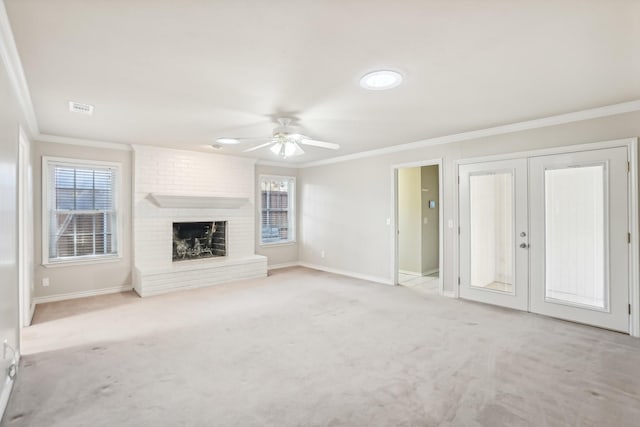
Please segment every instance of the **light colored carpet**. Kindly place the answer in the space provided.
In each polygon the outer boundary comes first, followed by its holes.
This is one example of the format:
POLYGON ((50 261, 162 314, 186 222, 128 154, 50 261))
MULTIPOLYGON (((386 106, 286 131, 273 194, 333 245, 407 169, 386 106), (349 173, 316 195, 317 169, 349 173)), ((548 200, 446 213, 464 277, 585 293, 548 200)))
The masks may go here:
POLYGON ((514 426, 637 426, 640 422, 640 340, 616 333, 524 313, 431 295, 310 270, 297 268, 277 271, 268 278, 142 299, 130 294, 112 295, 38 306, 34 325, 25 331, 25 352, 19 377, 2 426, 514 426))

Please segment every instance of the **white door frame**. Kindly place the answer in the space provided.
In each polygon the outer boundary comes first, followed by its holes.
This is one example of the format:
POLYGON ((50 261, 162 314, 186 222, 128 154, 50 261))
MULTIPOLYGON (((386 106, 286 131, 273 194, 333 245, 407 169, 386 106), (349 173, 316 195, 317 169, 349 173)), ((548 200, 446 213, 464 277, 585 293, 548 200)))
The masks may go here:
MULTIPOLYGON (((629 231, 631 235, 629 271, 629 299, 631 306, 630 324, 629 330, 631 336, 640 337, 640 250, 638 208, 638 138, 627 138, 593 143, 571 145, 544 149, 516 152, 498 155, 460 159, 454 162, 456 173, 456 179, 459 179, 459 166, 465 164, 525 157, 532 157, 557 154, 564 154, 579 151, 585 151, 617 147, 627 147, 630 170, 629 175, 629 231)), ((460 267, 459 238, 455 238, 454 243, 454 277, 459 277, 460 267)), ((454 201, 455 217, 457 222, 456 226, 460 225, 459 199, 459 182, 455 187, 454 201)), ((455 286, 455 297, 459 299, 459 286, 455 286)))
POLYGON ((33 264, 33 221, 32 188, 30 152, 30 142, 21 126, 19 130, 18 153, 18 224, 18 279, 19 311, 20 339, 23 326, 30 326, 34 310, 32 270, 33 264))
POLYGON ((442 296, 444 289, 444 264, 443 260, 444 256, 443 245, 444 218, 443 207, 444 194, 443 189, 443 163, 442 158, 436 159, 391 165, 391 193, 392 201, 391 206, 393 207, 390 220, 390 228, 392 236, 391 240, 392 244, 392 275, 393 285, 398 285, 398 270, 399 266, 398 255, 399 248, 398 239, 398 178, 398 170, 402 168, 410 168, 428 166, 438 166, 438 179, 439 193, 438 202, 439 222, 438 226, 439 234, 439 274, 438 280, 439 292, 442 296))

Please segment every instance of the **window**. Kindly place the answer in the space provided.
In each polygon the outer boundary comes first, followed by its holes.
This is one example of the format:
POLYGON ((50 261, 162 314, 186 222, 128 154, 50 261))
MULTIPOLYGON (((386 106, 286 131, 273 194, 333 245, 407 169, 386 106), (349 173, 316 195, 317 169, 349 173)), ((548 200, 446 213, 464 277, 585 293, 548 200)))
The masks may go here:
POLYGON ((260 176, 261 202, 261 244, 269 244, 295 242, 295 178, 291 177, 271 176, 260 176))
POLYGON ((94 260, 117 257, 119 253, 118 246, 118 221, 117 202, 119 171, 119 165, 110 163, 79 161, 65 159, 43 158, 43 264, 51 264, 72 261, 94 260))

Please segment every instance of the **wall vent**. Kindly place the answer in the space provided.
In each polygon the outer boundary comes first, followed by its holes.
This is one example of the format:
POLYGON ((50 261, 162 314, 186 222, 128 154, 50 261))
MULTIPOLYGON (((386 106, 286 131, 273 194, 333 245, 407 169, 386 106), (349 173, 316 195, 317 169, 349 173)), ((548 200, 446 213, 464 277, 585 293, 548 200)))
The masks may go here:
POLYGON ((69 109, 71 112, 84 114, 88 115, 92 115, 94 109, 93 105, 75 102, 73 101, 69 101, 69 109))

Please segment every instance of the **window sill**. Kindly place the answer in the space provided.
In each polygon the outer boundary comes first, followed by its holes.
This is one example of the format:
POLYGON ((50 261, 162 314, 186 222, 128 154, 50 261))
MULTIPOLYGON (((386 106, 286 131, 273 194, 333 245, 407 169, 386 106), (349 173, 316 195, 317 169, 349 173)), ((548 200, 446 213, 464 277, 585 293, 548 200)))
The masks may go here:
POLYGON ((297 244, 298 243, 294 240, 294 241, 279 242, 267 243, 261 243, 260 246, 262 248, 278 247, 283 246, 292 246, 297 244))
POLYGON ((76 259, 61 261, 53 261, 42 263, 42 266, 46 268, 50 268, 67 267, 78 266, 95 264, 110 263, 118 262, 122 260, 122 256, 118 256, 100 257, 94 258, 76 259))

